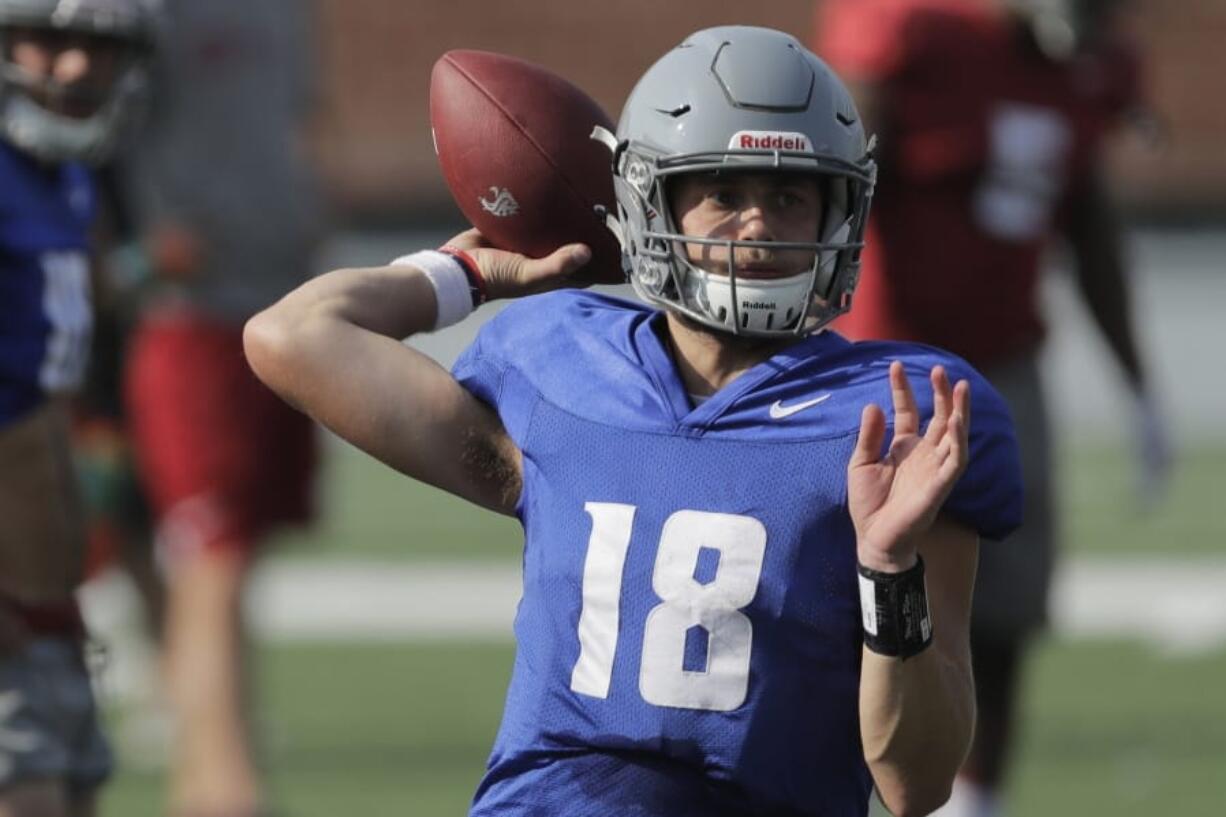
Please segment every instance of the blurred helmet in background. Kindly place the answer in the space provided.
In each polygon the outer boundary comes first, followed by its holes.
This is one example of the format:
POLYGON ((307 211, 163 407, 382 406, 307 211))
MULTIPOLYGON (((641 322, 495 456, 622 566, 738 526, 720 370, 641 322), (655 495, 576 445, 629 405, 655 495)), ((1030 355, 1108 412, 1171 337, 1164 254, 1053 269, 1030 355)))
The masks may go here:
POLYGON ((146 87, 156 8, 156 0, 0 0, 0 137, 45 162, 77 160, 97 163, 105 160, 146 87))
POLYGON ((1050 58, 1057 60, 1069 59, 1092 44, 1110 28, 1114 16, 1127 0, 1004 0, 1004 4, 1025 20, 1029 26, 1040 49, 1050 58))
POLYGON ((847 310, 858 275, 860 250, 876 171, 852 97, 834 73, 792 36, 769 29, 733 25, 696 32, 654 64, 638 82, 624 108, 615 142, 614 179, 619 215, 616 225, 636 292, 647 302, 671 308, 705 325, 728 332, 754 336, 778 336, 813 331, 847 310), (749 172, 808 174, 818 179, 825 205, 816 236, 804 243, 685 238, 675 222, 669 199, 670 182, 680 174, 749 172), (811 250, 813 265, 800 274, 767 280, 737 275, 736 250, 811 250), (707 270, 689 261, 686 244, 711 244, 726 248, 727 269, 707 270))

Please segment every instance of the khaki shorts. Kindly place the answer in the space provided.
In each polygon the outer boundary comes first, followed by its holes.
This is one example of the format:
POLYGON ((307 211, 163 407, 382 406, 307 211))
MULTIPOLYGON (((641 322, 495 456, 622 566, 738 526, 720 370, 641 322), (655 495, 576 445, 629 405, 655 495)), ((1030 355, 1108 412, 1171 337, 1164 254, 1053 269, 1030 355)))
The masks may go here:
POLYGON ((1012 412, 1021 455, 1025 500, 1022 526, 1002 542, 984 541, 980 549, 971 628, 978 638, 1012 639, 1023 637, 1045 626, 1053 563, 1055 534, 1053 517, 1051 435, 1035 356, 1028 357, 983 373, 1002 396, 1012 412))
POLYGON ((63 780, 73 793, 92 790, 104 782, 112 770, 113 761, 109 747, 100 729, 90 679, 79 641, 63 638, 35 638, 14 652, 0 657, 0 791, 18 783, 39 779, 63 780))

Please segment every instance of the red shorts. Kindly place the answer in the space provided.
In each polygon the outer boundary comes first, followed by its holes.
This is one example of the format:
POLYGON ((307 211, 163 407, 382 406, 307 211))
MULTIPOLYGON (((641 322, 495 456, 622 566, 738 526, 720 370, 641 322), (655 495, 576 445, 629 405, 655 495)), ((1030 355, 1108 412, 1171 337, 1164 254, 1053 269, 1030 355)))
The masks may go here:
POLYGON ((313 517, 313 480, 317 456, 315 426, 309 418, 287 405, 257 379, 248 366, 242 349, 241 328, 184 313, 147 319, 130 338, 125 393, 138 469, 155 515, 159 544, 172 558, 201 549, 249 552, 262 537, 281 524, 304 524, 313 517))

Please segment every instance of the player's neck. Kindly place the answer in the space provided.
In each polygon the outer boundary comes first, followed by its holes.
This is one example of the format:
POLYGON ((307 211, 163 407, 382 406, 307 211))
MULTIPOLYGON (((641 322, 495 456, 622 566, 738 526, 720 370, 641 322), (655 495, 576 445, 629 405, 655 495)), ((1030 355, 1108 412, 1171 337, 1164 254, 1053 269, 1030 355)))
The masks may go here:
POLYGON ((688 393, 693 395, 706 396, 715 393, 757 364, 771 357, 776 351, 792 342, 739 337, 709 329, 671 311, 666 313, 669 347, 679 374, 688 393))

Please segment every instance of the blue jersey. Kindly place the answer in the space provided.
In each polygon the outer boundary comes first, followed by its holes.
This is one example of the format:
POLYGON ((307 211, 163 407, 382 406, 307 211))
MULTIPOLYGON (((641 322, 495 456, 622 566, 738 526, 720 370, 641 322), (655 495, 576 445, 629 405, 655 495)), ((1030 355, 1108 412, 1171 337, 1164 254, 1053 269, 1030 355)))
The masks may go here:
POLYGON ((864 815, 872 785, 859 738, 858 693, 862 640, 854 533, 847 507, 846 470, 866 402, 889 408, 888 362, 904 361, 924 414, 931 414, 930 367, 937 363, 972 381, 971 464, 947 501, 944 511, 989 538, 999 538, 1020 522, 1020 467, 1008 411, 990 386, 964 362, 931 348, 897 343, 851 343, 831 331, 804 338, 749 371, 694 408, 667 350, 661 313, 631 302, 574 290, 514 302, 486 326, 453 370, 464 387, 494 407, 523 454, 524 483, 517 510, 525 530, 524 588, 515 623, 517 653, 502 723, 472 815, 642 815, 864 815))
POLYGON ((79 385, 86 363, 92 320, 89 292, 89 232, 94 212, 94 194, 88 172, 78 164, 43 165, 0 140, 0 426, 6 425, 38 404, 48 394, 70 390, 79 385))

